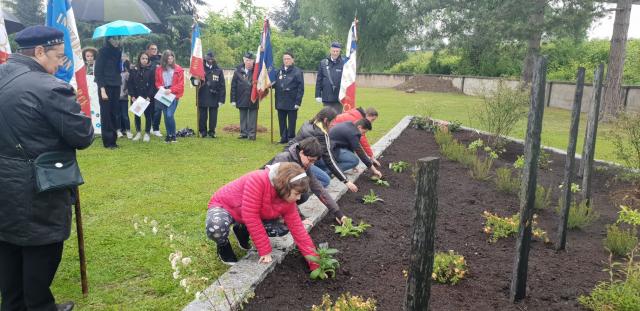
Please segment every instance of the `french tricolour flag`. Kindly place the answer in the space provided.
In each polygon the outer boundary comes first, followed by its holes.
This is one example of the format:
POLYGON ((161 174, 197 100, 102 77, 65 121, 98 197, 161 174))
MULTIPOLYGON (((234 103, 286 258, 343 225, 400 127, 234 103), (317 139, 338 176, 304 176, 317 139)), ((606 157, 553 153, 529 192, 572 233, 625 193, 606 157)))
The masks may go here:
POLYGON ((265 20, 261 37, 261 42, 257 54, 253 74, 253 85, 251 95, 251 101, 254 102, 263 98, 268 94, 268 91, 272 83, 275 79, 276 73, 273 68, 273 60, 272 49, 270 39, 270 29, 269 20, 265 18, 265 20))
POLYGON ((0 11, 0 64, 1 64, 5 63, 9 55, 10 53, 11 55, 11 50, 5 25, 4 18, 2 11, 1 9, 0 11))
POLYGON ((203 57, 202 44, 200 36, 200 30, 198 24, 196 23, 193 28, 191 49, 191 53, 190 74, 204 81, 205 73, 203 61, 203 57))
POLYGON ((86 76, 86 68, 83 61, 82 56, 81 46, 74 15, 70 0, 48 0, 47 5, 46 24, 47 26, 56 28, 64 33, 65 49, 65 58, 62 65, 56 73, 56 77, 73 85, 76 89, 77 101, 81 105, 81 109, 87 116, 91 116, 91 108, 89 95, 86 76))
POLYGON ((347 60, 343 68, 339 95, 339 99, 343 106, 343 110, 347 111, 356 107, 355 101, 356 85, 356 71, 357 31, 357 21, 354 21, 351 26, 348 36, 346 48, 346 54, 347 60))

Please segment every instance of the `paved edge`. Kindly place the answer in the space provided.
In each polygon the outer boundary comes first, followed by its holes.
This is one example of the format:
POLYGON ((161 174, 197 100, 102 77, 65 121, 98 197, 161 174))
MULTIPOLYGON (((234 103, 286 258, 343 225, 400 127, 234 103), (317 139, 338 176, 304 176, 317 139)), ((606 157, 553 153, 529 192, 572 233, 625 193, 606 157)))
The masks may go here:
MULTIPOLYGON (((255 249, 250 250, 239 262, 222 275, 203 291, 203 300, 194 300, 185 307, 183 311, 209 310, 224 311, 239 310, 242 304, 252 297, 255 288, 284 258, 295 246, 291 234, 278 238, 271 238, 273 250, 272 255, 273 261, 269 264, 257 264, 258 256, 255 249)), ((413 117, 405 116, 388 132, 375 143, 372 147, 375 156, 379 157, 382 152, 393 143, 409 125, 413 117)), ((301 213, 316 225, 328 212, 327 208, 318 200, 316 196, 312 196, 308 201, 300 206, 301 213)), ((327 190, 337 201, 348 189, 334 177, 327 190)), ((361 173, 346 175, 352 181, 357 180, 361 173)), ((358 167, 362 169, 364 166, 361 162, 358 167)), ((308 232, 313 227, 307 227, 308 232)))

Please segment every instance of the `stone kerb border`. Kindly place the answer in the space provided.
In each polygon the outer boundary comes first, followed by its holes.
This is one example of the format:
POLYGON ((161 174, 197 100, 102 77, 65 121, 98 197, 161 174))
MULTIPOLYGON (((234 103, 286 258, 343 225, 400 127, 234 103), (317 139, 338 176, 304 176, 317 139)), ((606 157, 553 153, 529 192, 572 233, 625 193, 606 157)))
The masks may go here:
MULTIPOLYGON (((194 300, 182 310, 185 311, 208 310, 225 311, 238 310, 244 301, 251 297, 255 288, 284 258, 295 246, 291 235, 278 238, 271 238, 273 251, 272 255, 273 261, 268 264, 257 264, 258 256, 256 249, 249 250, 248 254, 211 284, 203 293, 202 300, 194 300)), ((408 127, 413 117, 405 116, 384 136, 372 146, 374 154, 377 157, 408 127)), ((308 201, 300 206, 301 213, 315 225, 328 213, 327 208, 318 200, 316 196, 312 196, 308 201)), ((328 188, 328 192, 337 200, 347 191, 346 187, 334 178, 328 188)), ((357 180, 361 173, 346 176, 353 181, 357 180)), ((308 232, 312 227, 306 227, 308 232)), ((359 168, 365 167, 360 163, 359 168)))

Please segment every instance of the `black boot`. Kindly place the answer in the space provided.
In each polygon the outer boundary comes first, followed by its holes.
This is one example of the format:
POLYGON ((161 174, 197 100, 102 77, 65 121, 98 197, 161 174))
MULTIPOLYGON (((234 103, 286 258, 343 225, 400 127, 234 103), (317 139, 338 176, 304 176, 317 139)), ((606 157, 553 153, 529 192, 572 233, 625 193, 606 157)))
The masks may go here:
POLYGON ((233 226, 233 231, 239 244, 240 248, 244 250, 248 250, 252 248, 249 242, 250 236, 246 227, 247 226, 241 225, 237 225, 237 224, 233 226))
POLYGON ((230 243, 226 243, 228 244, 222 246, 218 244, 217 247, 217 252, 222 262, 228 265, 234 265, 238 260, 232 248, 230 243))

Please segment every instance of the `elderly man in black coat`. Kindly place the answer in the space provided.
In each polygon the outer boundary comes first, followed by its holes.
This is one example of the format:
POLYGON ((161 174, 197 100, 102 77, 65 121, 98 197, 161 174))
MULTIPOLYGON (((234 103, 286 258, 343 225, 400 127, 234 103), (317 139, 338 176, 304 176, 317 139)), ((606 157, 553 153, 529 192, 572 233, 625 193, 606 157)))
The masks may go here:
POLYGON ((256 140, 257 125, 258 103, 251 101, 251 92, 253 80, 253 68, 255 60, 255 56, 250 52, 246 52, 243 58, 243 64, 238 65, 234 72, 231 84, 230 97, 231 105, 234 106, 240 110, 240 135, 238 138, 243 139, 256 140))
POLYGON ((278 71, 277 78, 274 84, 275 92, 275 106, 278 111, 278 115, 280 134, 280 144, 286 144, 296 136, 296 128, 297 114, 298 110, 302 104, 302 100, 304 93, 304 82, 302 70, 294 65, 294 55, 290 52, 283 53, 283 67, 278 71))
POLYGON ((341 83, 342 73, 344 64, 344 60, 341 55, 341 44, 337 42, 332 42, 330 49, 330 55, 327 57, 321 60, 317 71, 315 96, 317 102, 322 103, 326 107, 331 107, 339 114, 343 112, 343 107, 339 100, 339 94, 341 83))
POLYGON ((226 88, 223 70, 217 64, 213 51, 209 51, 205 56, 205 62, 204 66, 205 72, 205 80, 203 81, 191 76, 191 83, 194 85, 200 85, 198 92, 198 106, 199 112, 198 129, 202 138, 208 137, 216 138, 216 134, 215 130, 217 125, 218 108, 225 103, 226 95, 226 88), (209 127, 207 131, 207 118, 209 127))
POLYGON ((63 33, 53 28, 42 26, 32 26, 18 33, 15 38, 19 46, 18 54, 12 54, 7 63, 0 66, 0 291, 2 298, 1 310, 71 310, 74 304, 56 305, 50 287, 61 259, 64 241, 69 237, 71 228, 71 206, 74 200, 73 190, 68 188, 37 192, 32 160, 43 153, 53 151, 68 151, 75 154, 75 150, 86 148, 93 142, 93 129, 90 118, 82 113, 72 86, 53 76, 64 57, 63 33))

